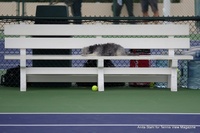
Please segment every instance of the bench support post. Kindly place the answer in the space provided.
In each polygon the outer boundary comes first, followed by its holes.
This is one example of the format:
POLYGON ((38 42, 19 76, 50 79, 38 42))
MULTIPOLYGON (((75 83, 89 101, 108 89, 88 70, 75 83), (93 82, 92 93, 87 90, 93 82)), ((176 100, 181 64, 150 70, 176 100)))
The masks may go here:
POLYGON ((175 60, 175 59, 171 61, 170 64, 171 69, 172 67, 171 72, 171 80, 170 82, 171 86, 170 84, 171 91, 172 91, 176 92, 177 90, 177 74, 178 60, 175 60))
POLYGON ((27 86, 26 79, 26 57, 25 59, 26 53, 26 49, 21 49, 20 52, 21 57, 20 64, 21 68, 20 66, 20 91, 26 91, 27 86))
POLYGON ((20 91, 26 91, 27 86, 25 85, 27 84, 26 81, 26 68, 24 67, 22 68, 21 66, 20 71, 20 91))
POLYGON ((171 88, 171 75, 168 75, 167 87, 170 88, 171 88))
POLYGON ((102 59, 98 59, 98 91, 104 91, 104 73, 103 69, 104 65, 104 60, 102 59))
POLYGON ((171 91, 172 91, 176 92, 177 90, 177 69, 175 68, 173 68, 171 72, 171 91))

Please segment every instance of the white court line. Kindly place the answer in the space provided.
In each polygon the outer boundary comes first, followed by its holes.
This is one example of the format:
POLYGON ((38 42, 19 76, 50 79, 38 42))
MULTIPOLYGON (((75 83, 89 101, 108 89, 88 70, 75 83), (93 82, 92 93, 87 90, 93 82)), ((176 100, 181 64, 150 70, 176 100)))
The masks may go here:
POLYGON ((187 128, 191 128, 200 127, 200 125, 187 125, 171 124, 0 124, 0 127, 44 127, 48 126, 59 127, 97 127, 95 126, 102 127, 110 127, 108 126, 113 127, 140 127, 144 126, 149 127, 175 127, 179 126, 177 127, 187 128))
POLYGON ((142 114, 140 115, 145 114, 152 114, 165 115, 169 115, 173 114, 178 115, 200 115, 200 113, 141 113, 137 112, 139 113, 135 112, 137 113, 125 112, 121 112, 117 113, 119 112, 113 112, 111 113, 107 112, 109 113, 104 112, 106 113, 97 112, 93 113, 95 112, 90 112, 84 113, 86 112, 81 113, 83 112, 77 113, 75 113, 71 112, 73 113, 68 112, 70 113, 58 112, 52 112, 54 113, 48 112, 26 112, 22 113, 20 112, 16 112, 12 113, 14 112, 9 113, 5 112, 1 112, 0 115, 3 114, 26 114, 24 115, 29 114, 48 114, 46 115, 53 114, 59 114, 63 115, 64 114, 68 115, 73 114, 71 115, 76 114, 89 114, 93 115, 98 114, 96 115, 100 114, 104 114, 102 115, 106 114, 113 115, 111 114, 117 115, 115 114, 124 115, 134 114, 132 115, 136 114, 137 115, 142 114))

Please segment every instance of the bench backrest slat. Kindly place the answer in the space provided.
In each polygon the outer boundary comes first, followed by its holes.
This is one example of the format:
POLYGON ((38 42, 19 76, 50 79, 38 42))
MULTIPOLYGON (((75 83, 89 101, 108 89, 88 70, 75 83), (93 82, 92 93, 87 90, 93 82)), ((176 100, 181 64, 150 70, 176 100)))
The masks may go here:
POLYGON ((108 42, 113 43, 119 44, 125 48, 130 49, 134 49, 132 48, 139 49, 150 49, 148 48, 157 49, 178 49, 183 48, 181 49, 186 49, 190 48, 190 45, 189 38, 156 38, 156 42, 154 38, 95 38, 46 38, 5 38, 5 42, 6 42, 5 48, 19 48, 36 49, 40 48, 41 49, 79 49, 90 45, 108 43, 108 42))
POLYGON ((5 32, 4 30, 5 35, 40 35, 53 36, 58 35, 56 36, 75 35, 121 35, 119 36, 126 35, 151 35, 149 36, 156 35, 164 35, 162 36, 168 35, 172 35, 170 36, 177 35, 189 35, 189 26, 187 25, 175 25, 171 24, 165 25, 83 25, 85 26, 79 25, 47 25, 49 24, 43 25, 32 25, 20 24, 18 25, 5 25, 5 32))

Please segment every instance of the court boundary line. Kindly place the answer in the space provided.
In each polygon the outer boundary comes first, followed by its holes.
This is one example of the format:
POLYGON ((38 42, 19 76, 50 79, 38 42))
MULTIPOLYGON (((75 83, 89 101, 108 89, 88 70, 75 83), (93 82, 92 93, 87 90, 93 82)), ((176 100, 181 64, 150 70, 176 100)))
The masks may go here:
MULTIPOLYGON (((200 125, 199 121, 191 124, 182 122, 180 123, 172 123, 174 124, 168 123, 163 123, 162 121, 154 123, 149 122, 145 121, 141 123, 134 123, 136 122, 131 123, 127 122, 123 123, 117 122, 112 121, 108 123, 96 122, 94 123, 90 121, 86 123, 79 121, 81 122, 75 123, 77 122, 65 123, 51 123, 45 122, 39 123, 36 121, 37 122, 29 123, 24 122, 26 123, 21 122, 17 123, 1 123, 0 126, 3 130, 3 128, 10 129, 11 127, 15 129, 28 127, 37 129, 40 128, 42 129, 47 127, 56 128, 60 127, 65 128, 73 128, 77 127, 82 128, 105 128, 103 127, 112 128, 132 128, 132 130, 175 130, 179 131, 186 130, 195 130, 200 131, 200 125)), ((56 112, 52 113, 47 112, 47 113, 42 112, 30 113, 31 112, 23 113, 19 112, 15 113, 14 112, 10 113, 3 112, 5 113, 0 113, 0 115, 8 115, 6 116, 13 115, 179 115, 179 117, 183 117, 181 115, 189 117, 191 116, 195 116, 200 117, 200 113, 123 113, 116 113, 118 112, 112 113, 93 113, 95 112, 87 113, 60 113, 56 112)))
POLYGON ((164 126, 162 127, 166 126, 173 127, 177 126, 182 127, 200 127, 200 125, 194 125, 190 124, 192 125, 180 124, 0 124, 0 127, 22 127, 20 126, 29 127, 44 127, 48 126, 63 127, 75 127, 73 126, 77 127, 75 126, 84 127, 97 127, 95 126, 102 127, 106 127, 104 126, 113 127, 131 127, 146 126, 157 126, 161 127, 164 126))
POLYGON ((200 113, 132 113, 120 112, 122 113, 115 112, 109 113, 111 112, 106 113, 105 111, 105 113, 97 112, 88 112, 84 113, 86 112, 82 112, 78 113, 80 112, 74 113, 68 113, 60 112, 62 113, 58 112, 51 112, 53 113, 49 112, 7 112, 9 113, 5 112, 0 112, 0 116, 2 114, 110 114, 108 115, 112 114, 116 114, 114 115, 119 114, 119 115, 130 114, 142 114, 140 115, 145 114, 156 114, 161 115, 159 114, 164 114, 169 115, 167 114, 171 115, 169 114, 184 115, 200 115, 200 113))

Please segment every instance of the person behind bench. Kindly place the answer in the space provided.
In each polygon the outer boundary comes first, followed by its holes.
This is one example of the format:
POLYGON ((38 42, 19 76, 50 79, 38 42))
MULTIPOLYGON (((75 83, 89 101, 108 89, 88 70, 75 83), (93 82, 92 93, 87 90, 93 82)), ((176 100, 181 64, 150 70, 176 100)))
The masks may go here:
MULTIPOLYGON (((71 11, 73 16, 77 17, 81 17, 82 15, 81 11, 82 7, 82 0, 66 0, 64 1, 66 5, 71 7, 71 11)), ((75 19, 74 22, 74 24, 81 24, 82 22, 82 20, 80 19, 75 19)))

